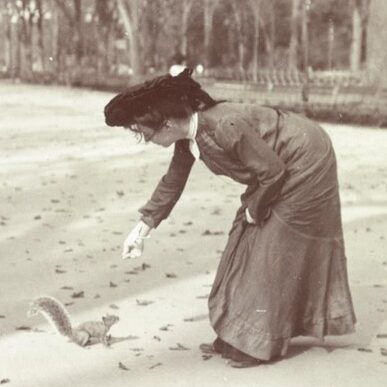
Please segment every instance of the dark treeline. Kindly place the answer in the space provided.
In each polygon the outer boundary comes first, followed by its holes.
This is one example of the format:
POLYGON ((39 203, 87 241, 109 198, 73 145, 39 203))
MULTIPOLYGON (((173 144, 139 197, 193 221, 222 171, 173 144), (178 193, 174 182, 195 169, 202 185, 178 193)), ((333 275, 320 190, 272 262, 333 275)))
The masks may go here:
POLYGON ((321 71, 337 72, 342 71, 358 74, 369 82, 380 86, 380 79, 386 79, 387 14, 385 0, 101 0, 1 0, 0 5, 0 71, 8 76, 25 80, 38 80, 72 84, 77 78, 89 75, 97 81, 109 76, 122 75, 138 76, 165 71, 176 59, 176 53, 185 57, 188 65, 194 67, 200 64, 204 67, 204 74, 219 78, 259 81, 265 73, 282 73, 304 74, 321 71))

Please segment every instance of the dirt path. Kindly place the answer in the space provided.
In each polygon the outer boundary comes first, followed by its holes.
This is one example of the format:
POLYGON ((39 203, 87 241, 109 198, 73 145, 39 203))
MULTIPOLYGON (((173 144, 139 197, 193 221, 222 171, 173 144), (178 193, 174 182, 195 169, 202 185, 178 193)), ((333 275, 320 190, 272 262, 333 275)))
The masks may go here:
POLYGON ((323 344, 304 339, 296 339, 288 356, 280 362, 246 370, 229 369, 221 358, 203 359, 198 349, 199 343, 212 340, 213 333, 208 322, 206 301, 228 230, 238 205, 242 188, 227 179, 213 176, 200 164, 196 165, 182 198, 170 218, 155 231, 147 243, 144 258, 132 261, 121 261, 120 254, 122 241, 137 219, 137 210, 149 195, 168 164, 170 151, 150 145, 136 144, 136 140, 121 129, 106 128, 101 111, 111 94, 54 87, 13 85, 2 81, 0 85, 1 116, 0 121, 0 295, 0 382, 12 386, 120 386, 129 384, 139 386, 299 386, 385 386, 387 378, 387 356, 381 355, 380 347, 387 347, 387 310, 387 131, 324 124, 331 136, 337 152, 350 280, 358 320, 357 333, 341 339, 329 338, 323 344), (111 329, 114 337, 121 338, 109 350, 98 345, 88 349, 79 348, 58 336, 42 317, 26 318, 29 299, 42 294, 52 295, 66 303, 75 323, 100 317, 107 312, 119 315, 121 321, 111 329))

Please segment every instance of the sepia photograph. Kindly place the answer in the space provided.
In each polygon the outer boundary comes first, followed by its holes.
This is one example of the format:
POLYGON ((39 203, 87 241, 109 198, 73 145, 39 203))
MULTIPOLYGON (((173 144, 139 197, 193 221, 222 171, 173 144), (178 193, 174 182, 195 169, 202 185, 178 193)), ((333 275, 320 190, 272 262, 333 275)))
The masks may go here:
POLYGON ((0 385, 7 387, 213 387, 387 387, 387 0, 0 0, 0 385))

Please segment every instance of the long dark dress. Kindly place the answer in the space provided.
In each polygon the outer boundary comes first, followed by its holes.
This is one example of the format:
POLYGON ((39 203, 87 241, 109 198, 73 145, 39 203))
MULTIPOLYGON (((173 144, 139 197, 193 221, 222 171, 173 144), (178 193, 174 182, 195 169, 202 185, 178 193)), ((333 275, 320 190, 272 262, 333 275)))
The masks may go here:
MULTIPOLYGON (((291 338, 301 335, 322 337, 326 335, 346 334, 354 331, 355 317, 348 282, 341 220, 336 161, 330 139, 319 125, 295 114, 253 105, 224 103, 199 114, 199 126, 196 138, 201 159, 212 172, 227 176, 248 187, 241 198, 242 204, 235 217, 226 247, 223 253, 209 299, 210 321, 219 338, 245 353, 262 360, 269 360, 286 353, 291 338), (245 214, 246 207, 256 222, 256 225, 247 224, 245 214)), ((140 211, 145 222, 154 227, 167 217, 181 194, 194 161, 185 139, 176 143, 174 155, 167 173, 161 180, 149 201, 140 211)))

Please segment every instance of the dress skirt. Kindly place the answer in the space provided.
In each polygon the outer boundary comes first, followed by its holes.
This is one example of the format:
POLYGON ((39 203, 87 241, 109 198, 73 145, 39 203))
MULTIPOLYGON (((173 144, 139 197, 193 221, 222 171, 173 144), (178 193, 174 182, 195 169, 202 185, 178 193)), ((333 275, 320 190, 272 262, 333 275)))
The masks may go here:
POLYGON ((354 332, 355 316, 348 283, 345 251, 343 239, 336 161, 334 152, 328 136, 322 131, 310 137, 308 146, 288 165, 289 175, 282 189, 280 197, 272 207, 270 216, 261 225, 252 225, 245 222, 246 198, 242 195, 242 205, 237 213, 224 251, 219 266, 209 299, 210 321, 218 337, 244 353, 262 360, 268 360, 285 355, 291 338, 297 336, 313 336, 340 335, 354 332))

